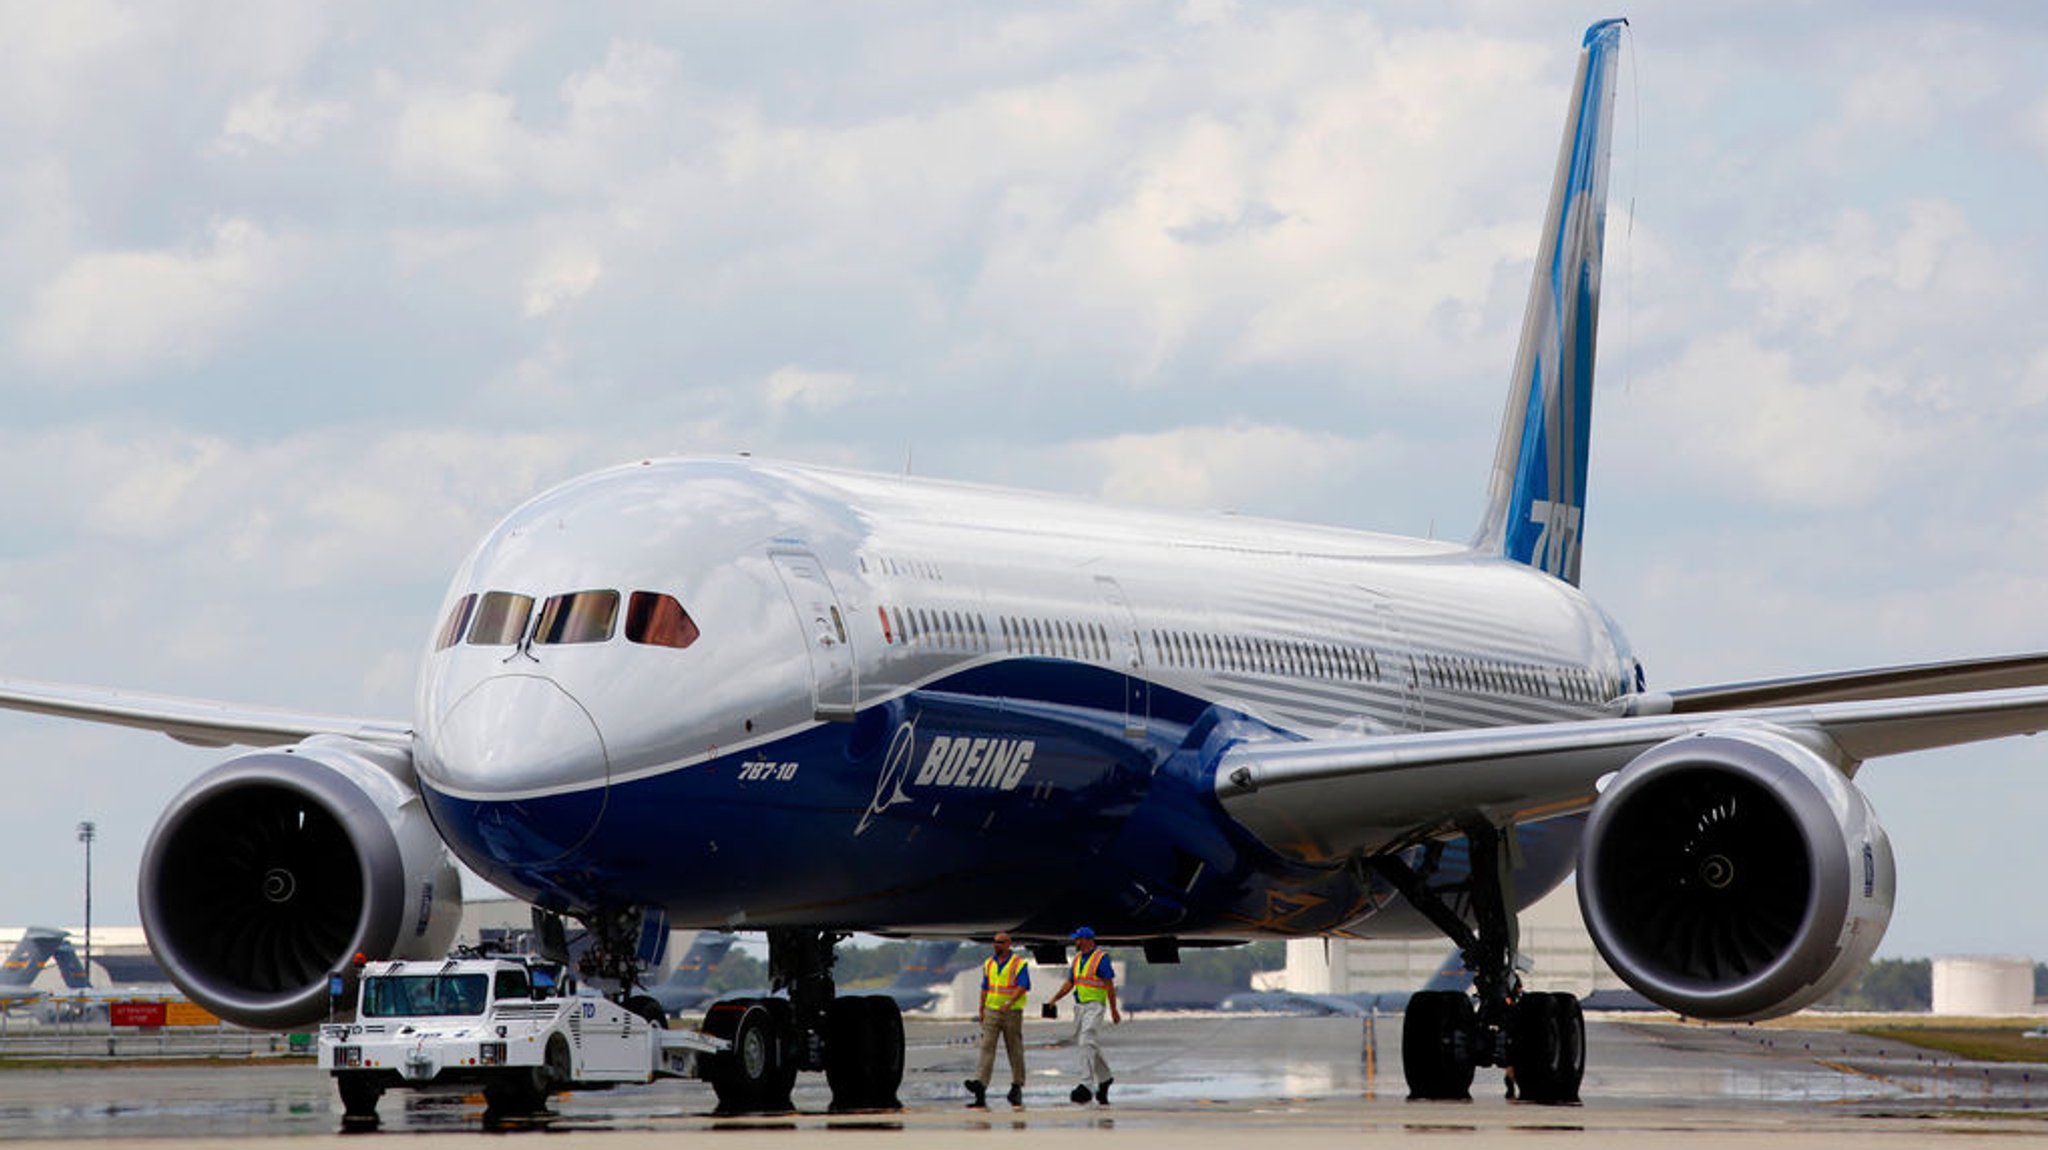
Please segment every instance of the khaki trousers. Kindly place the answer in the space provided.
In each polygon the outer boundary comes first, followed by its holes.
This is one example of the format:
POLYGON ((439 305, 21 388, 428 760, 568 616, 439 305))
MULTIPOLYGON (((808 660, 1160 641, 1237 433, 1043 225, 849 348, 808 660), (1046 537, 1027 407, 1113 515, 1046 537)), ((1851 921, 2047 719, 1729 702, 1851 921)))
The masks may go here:
POLYGON ((1091 1086, 1111 1078, 1112 1073, 1101 1051, 1100 1033, 1107 1011, 1107 1002, 1083 1002, 1077 1004, 1075 1040, 1079 1062, 1079 1073, 1082 1082, 1091 1086))
POLYGON ((1013 1084, 1021 1086, 1025 1081, 1025 1063, 1022 1034, 1023 1009, 989 1010, 984 1012, 981 1027, 977 1080, 987 1086, 991 1084, 997 1042, 1000 1038, 1007 1051, 1013 1084))

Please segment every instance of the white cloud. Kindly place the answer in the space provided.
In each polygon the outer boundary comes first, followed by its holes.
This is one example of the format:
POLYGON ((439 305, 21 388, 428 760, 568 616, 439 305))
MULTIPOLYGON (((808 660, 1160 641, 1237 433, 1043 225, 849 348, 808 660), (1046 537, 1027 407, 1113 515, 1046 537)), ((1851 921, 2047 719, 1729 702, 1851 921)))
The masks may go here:
POLYGON ((409 99, 395 126, 392 159, 394 170, 402 179, 431 186, 490 194, 510 189, 526 146, 524 131, 513 121, 513 98, 498 92, 432 90, 409 99))
POLYGON ((765 395, 770 410, 778 415, 794 410, 816 413, 840 407, 854 399, 858 393, 858 380, 850 373, 816 371, 788 364, 772 373, 765 382, 765 395))
POLYGON ((587 293, 600 279, 604 270, 602 258, 589 251, 571 250, 557 252, 545 259, 526 279, 524 313, 529 319, 544 316, 587 293))
POLYGON ((1616 411, 1618 428, 1601 428, 1601 441, 1637 458, 1636 475, 1644 477, 1683 470, 1697 487, 1716 493, 1719 499, 1763 499, 1782 506, 1809 509, 1847 506, 1866 500, 1893 482, 1937 442, 1935 427, 1919 419, 1925 405, 1901 379, 1860 368, 1820 380, 1803 378, 1790 352, 1764 347, 1744 333, 1704 338, 1635 387, 1633 401, 1616 411))
POLYGON ((1364 443, 1336 435, 1275 426, 1240 425, 1223 427, 1193 427, 1155 433, 1118 435, 1070 446, 1059 451, 1075 469, 1092 475, 1095 494, 1116 502, 1193 509, 1219 509, 1267 499, 1311 481, 1319 485, 1338 484, 1362 459, 1378 457, 1383 464, 1387 445, 1364 443))
POLYGON ((151 250, 95 252, 76 257, 37 291, 29 313, 15 334, 23 358, 36 367, 74 378, 111 377, 139 374, 167 364, 187 365, 201 360, 244 324, 284 277, 291 245, 245 219, 228 219, 213 225, 209 245, 198 251, 151 250))
POLYGON ((272 86, 239 97, 228 107, 219 134, 210 150, 218 154, 245 155, 258 148, 301 150, 319 143, 329 129, 346 121, 349 115, 349 105, 338 101, 292 101, 272 86))
POLYGON ((1888 234, 1871 216, 1859 211, 1842 212, 1827 231, 1810 242, 1783 247, 1758 246, 1744 254, 1730 285, 1760 295, 1762 318, 1776 326, 1800 328, 1827 339, 1849 336, 1862 344, 1878 345, 1922 331, 1930 322, 1977 319, 2011 291, 2016 278, 1999 255, 1979 238, 1961 207, 1944 201, 1917 201, 1906 206, 1903 221, 1888 234))

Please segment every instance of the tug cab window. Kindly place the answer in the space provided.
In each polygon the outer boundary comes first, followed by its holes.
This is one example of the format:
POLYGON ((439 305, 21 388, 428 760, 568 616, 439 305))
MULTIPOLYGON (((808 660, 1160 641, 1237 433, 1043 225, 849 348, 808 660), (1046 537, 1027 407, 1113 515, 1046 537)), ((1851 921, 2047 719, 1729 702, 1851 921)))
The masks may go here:
POLYGON ((366 1017, 474 1016, 483 1014, 487 1003, 487 980, 482 972, 450 975, 409 975, 375 976, 365 980, 361 998, 361 1013, 366 1017))
POLYGON ((513 593, 493 591, 485 594, 478 601, 474 621, 469 632, 468 642, 473 645, 494 646, 508 646, 517 644, 523 638, 533 603, 532 597, 513 593))
POLYGON ((619 608, 619 593, 611 590, 589 590, 553 596, 544 602, 535 630, 534 641, 537 645, 600 643, 609 639, 613 632, 619 608))
POLYGON ((699 638, 700 632, 694 621, 678 601, 669 595, 642 591, 632 592, 629 603, 625 630, 626 638, 633 643, 686 649, 699 638))

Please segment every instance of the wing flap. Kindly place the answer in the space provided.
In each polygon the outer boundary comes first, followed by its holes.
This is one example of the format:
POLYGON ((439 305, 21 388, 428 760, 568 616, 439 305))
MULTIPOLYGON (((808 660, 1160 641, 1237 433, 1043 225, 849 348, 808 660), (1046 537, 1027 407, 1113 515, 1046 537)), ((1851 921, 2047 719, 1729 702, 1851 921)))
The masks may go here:
POLYGON ((155 731, 191 745, 221 747, 235 745, 263 747, 294 743, 316 734, 340 735, 379 745, 410 747, 411 725, 389 721, 229 704, 210 700, 130 692, 77 685, 18 680, 0 680, 0 708, 155 731))
POLYGON ((1601 779, 1660 742, 1733 724, 1766 725, 1832 741, 1846 770, 1864 759, 2048 730, 2048 686, 2015 689, 1687 715, 1645 715, 1552 724, 1349 739, 1236 744, 1222 755, 1215 788, 1226 810, 1277 851, 1300 860, 1318 862, 1383 851, 1454 831, 1459 823, 1478 817, 1499 826, 1573 813, 1591 806, 1601 779))

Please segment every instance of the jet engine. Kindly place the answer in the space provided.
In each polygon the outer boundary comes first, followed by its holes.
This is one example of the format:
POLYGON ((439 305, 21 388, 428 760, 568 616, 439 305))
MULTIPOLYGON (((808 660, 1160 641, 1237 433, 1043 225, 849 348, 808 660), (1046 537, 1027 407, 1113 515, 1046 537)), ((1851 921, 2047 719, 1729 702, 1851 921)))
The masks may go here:
POLYGON ((290 747, 241 755, 200 776, 171 802, 150 834, 141 861, 139 901, 143 926, 162 968, 194 1000, 228 1021, 257 1028, 284 1028, 313 1022, 328 1013, 328 980, 360 952, 373 959, 442 957, 452 942, 461 914, 460 876, 414 789, 406 753, 324 735, 290 747))
POLYGON ((1727 728, 1670 740, 1641 754, 1613 778, 1594 805, 1582 840, 1578 890, 1585 920, 1599 952, 1619 975, 1644 996, 1684 1016, 1717 1020, 1754 1019, 1788 1014, 1829 994, 1860 968, 1880 942, 1894 903, 1894 861, 1888 840, 1866 798, 1831 761, 1782 729, 1757 726, 1727 728))

